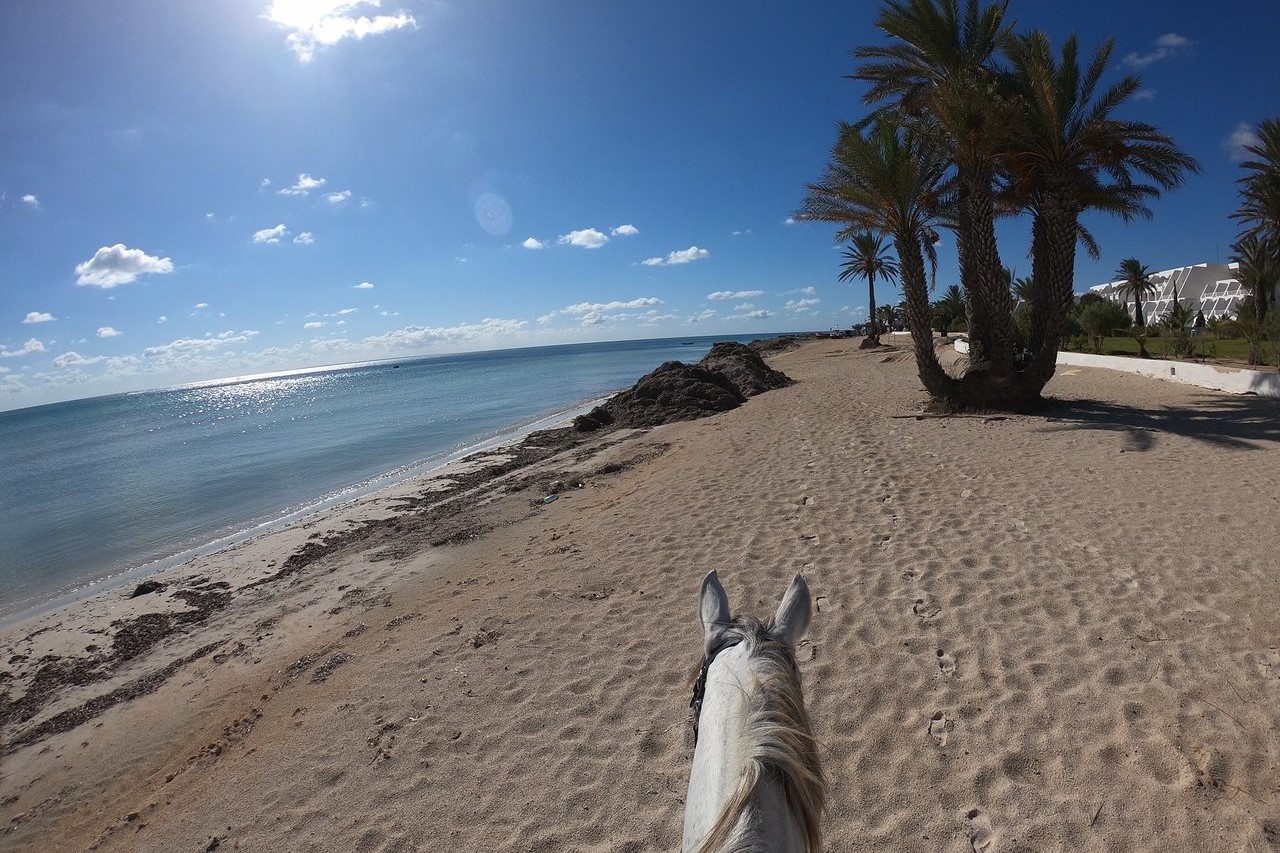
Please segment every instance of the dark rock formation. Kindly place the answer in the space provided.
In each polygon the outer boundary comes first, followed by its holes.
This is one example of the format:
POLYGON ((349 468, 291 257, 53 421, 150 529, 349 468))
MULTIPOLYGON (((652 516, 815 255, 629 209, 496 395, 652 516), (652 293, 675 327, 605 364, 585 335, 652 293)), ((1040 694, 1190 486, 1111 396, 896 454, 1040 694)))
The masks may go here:
POLYGON ((650 427, 668 423, 699 418, 735 408, 745 401, 745 397, 723 373, 670 360, 640 379, 633 387, 614 396, 602 407, 619 426, 634 428, 650 427))
POLYGON ((771 355, 797 348, 801 345, 801 338, 785 335, 767 339, 754 340, 748 346, 754 351, 763 356, 771 355))
POLYGON ((573 419, 574 432, 591 432, 609 427, 642 428, 704 417, 738 407, 748 398, 762 392, 791 384, 790 377, 767 366, 755 348, 736 343, 716 343, 697 366, 670 360, 643 377, 631 388, 616 395, 590 412, 573 419))
POLYGON ((768 366, 758 352, 749 346, 734 342, 716 343, 698 365, 724 374, 745 398, 767 391, 787 386, 793 381, 784 374, 768 366))
POLYGON ((134 598, 164 590, 167 584, 153 580, 148 580, 137 585, 133 591, 128 597, 134 598))
POLYGON ((598 406, 586 414, 576 417, 573 422, 573 429, 578 432, 591 432, 614 424, 614 416, 602 406, 598 406))

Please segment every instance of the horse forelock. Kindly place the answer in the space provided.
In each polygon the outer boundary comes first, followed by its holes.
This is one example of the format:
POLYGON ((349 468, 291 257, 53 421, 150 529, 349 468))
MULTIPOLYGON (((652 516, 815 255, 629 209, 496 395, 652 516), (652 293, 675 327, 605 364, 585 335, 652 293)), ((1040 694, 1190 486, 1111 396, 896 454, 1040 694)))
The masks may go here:
MULTIPOLYGON (((811 724, 804 702, 799 672, 792 648, 773 634, 773 620, 763 623, 751 617, 739 616, 723 628, 728 642, 741 642, 755 678, 756 687, 749 699, 748 721, 743 735, 748 762, 741 782, 728 801, 700 849, 704 853, 722 848, 745 811, 752 807, 762 784, 770 778, 779 784, 810 851, 816 853, 821 849, 821 819, 825 805, 826 785, 811 724)), ((747 843, 723 848, 728 851, 748 851, 753 848, 747 843)))

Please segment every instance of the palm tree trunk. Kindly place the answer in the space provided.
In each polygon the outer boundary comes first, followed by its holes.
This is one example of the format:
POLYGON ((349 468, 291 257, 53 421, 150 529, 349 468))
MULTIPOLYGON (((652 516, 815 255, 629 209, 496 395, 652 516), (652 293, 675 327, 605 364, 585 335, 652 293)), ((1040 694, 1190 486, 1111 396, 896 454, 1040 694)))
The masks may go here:
POLYGON ((966 310, 971 350, 970 357, 970 371, 992 371, 1002 376, 1010 376, 1013 370, 1012 337, 1012 305, 1009 291, 1003 280, 1002 266, 995 235, 994 203, 990 181, 985 174, 964 181, 959 212, 959 230, 957 234, 961 277, 966 297, 966 310))
POLYGON ((1033 221, 1032 238, 1032 275, 1035 291, 1032 305, 1031 362, 1023 372, 1022 383, 1039 393, 1054 375, 1064 320, 1074 300, 1074 269, 1078 216, 1068 201, 1047 193, 1041 200, 1033 221))
POLYGON ((875 297, 874 284, 874 272, 868 276, 869 302, 869 311, 870 323, 868 341, 868 345, 879 345, 879 337, 878 322, 876 318, 876 313, 877 309, 875 297))
POLYGON ((936 399, 947 400, 949 387, 955 382, 944 370, 938 360, 933 343, 924 259, 918 239, 895 235, 895 246, 899 260, 902 287, 906 304, 908 325, 911 333, 918 374, 927 392, 936 399))

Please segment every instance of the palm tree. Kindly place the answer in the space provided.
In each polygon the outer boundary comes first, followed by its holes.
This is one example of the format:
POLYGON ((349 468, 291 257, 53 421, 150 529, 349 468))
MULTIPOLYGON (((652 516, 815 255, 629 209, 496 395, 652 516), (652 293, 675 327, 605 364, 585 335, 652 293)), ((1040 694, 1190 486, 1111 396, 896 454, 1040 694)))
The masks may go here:
POLYGON ((895 260, 888 254, 881 235, 866 231, 862 231, 850 236, 851 247, 843 252, 842 270, 838 278, 839 282, 861 277, 867 281, 869 292, 869 304, 870 332, 861 347, 879 346, 879 340, 876 316, 875 281, 877 276, 891 281, 898 273, 898 266, 895 260))
POLYGON ((1249 232, 1232 244, 1233 253, 1230 259, 1238 264, 1236 278, 1252 296, 1255 321, 1264 322, 1269 306, 1269 300, 1280 278, 1280 247, 1270 238, 1255 232, 1249 232))
POLYGON ((936 314, 943 328, 940 330, 945 337, 952 323, 956 320, 965 316, 965 304, 963 295, 959 286, 954 284, 949 286, 940 299, 932 303, 936 314))
POLYGON ((1012 370, 1010 297, 1000 277, 1002 267, 995 236, 995 182, 998 172, 997 149, 1013 116, 1008 110, 1001 79, 994 65, 994 56, 1012 30, 1005 22, 1006 0, 983 6, 976 0, 950 0, 887 0, 875 23, 890 39, 889 45, 858 47, 853 56, 862 61, 852 78, 871 84, 863 100, 895 113, 913 125, 917 134, 931 134, 944 149, 955 167, 957 239, 961 282, 968 302, 972 372, 986 370, 1006 374, 1012 370))
POLYGON ((1117 290, 1126 300, 1131 299, 1135 302, 1134 324, 1140 327, 1146 326, 1141 305, 1149 295, 1154 295, 1158 287, 1150 281, 1151 271, 1136 258, 1127 258, 1122 261, 1116 273, 1120 281, 1117 290))
POLYGON ((1276 271, 1280 268, 1280 119, 1268 119, 1259 124, 1256 133, 1259 142, 1245 147, 1251 158, 1241 164, 1249 173, 1240 178, 1242 202, 1241 208, 1231 216, 1246 225, 1240 240, 1233 247, 1240 256, 1233 258, 1241 263, 1241 273, 1255 275, 1249 286, 1253 289, 1255 318, 1260 323, 1264 320, 1269 307, 1268 281, 1272 290, 1276 285, 1276 271), (1251 269, 1246 271, 1244 257, 1248 257, 1251 269), (1256 279, 1256 271, 1263 274, 1263 280, 1256 279))
POLYGON ((877 313, 879 324, 888 332, 893 331, 894 322, 900 318, 900 312, 892 305, 888 304, 884 304, 879 306, 877 313))
POLYGON ((1029 276, 1013 278, 1010 284, 1011 296, 1016 306, 1024 304, 1029 305, 1034 302, 1035 285, 1033 277, 1029 276))
POLYGON ((843 122, 821 182, 807 185, 808 195, 795 215, 798 220, 836 223, 843 227, 889 235, 894 241, 918 371, 925 388, 934 397, 944 397, 952 380, 941 367, 933 348, 926 262, 936 271, 935 226, 946 223, 945 206, 938 191, 948 164, 943 152, 929 140, 884 119, 862 129, 843 122))
MULTIPOLYGON (((1185 172, 1199 172, 1199 164, 1151 124, 1114 119, 1113 112, 1141 87, 1140 77, 1129 75, 1102 91, 1098 90, 1109 63, 1114 43, 1107 39, 1082 69, 1076 37, 1067 37, 1057 58, 1046 35, 1038 31, 1009 40, 1004 47, 1011 64, 1009 80, 1019 112, 1001 156, 1006 172, 1006 203, 1032 213, 1032 312, 1029 383, 1046 383, 1053 374, 1065 318, 1073 302, 1075 253, 1078 241, 1095 260, 1099 255, 1098 245, 1079 221, 1084 211, 1099 210, 1125 219, 1152 216, 1146 202, 1179 185, 1185 172)), ((1143 325, 1140 304, 1137 324, 1143 325)))
POLYGON ((1249 173, 1240 178, 1242 202, 1241 208, 1231 216, 1246 225, 1246 233, 1254 232, 1275 240, 1280 240, 1280 119, 1268 119, 1259 124, 1256 131, 1258 142, 1244 147, 1251 158, 1241 164, 1249 173))

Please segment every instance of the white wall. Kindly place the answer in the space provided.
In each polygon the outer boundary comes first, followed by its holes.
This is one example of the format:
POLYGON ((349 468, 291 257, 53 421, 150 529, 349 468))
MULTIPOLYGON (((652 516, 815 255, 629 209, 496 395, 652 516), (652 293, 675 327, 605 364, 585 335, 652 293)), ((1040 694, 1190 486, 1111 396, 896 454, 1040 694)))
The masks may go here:
MULTIPOLYGON (((1280 398, 1280 372, 1255 370, 1207 364, 1059 351, 1057 364, 1110 369, 1238 394, 1251 393, 1267 397, 1280 398)), ((967 340, 956 340, 955 347, 957 352, 963 354, 968 352, 967 340)))

